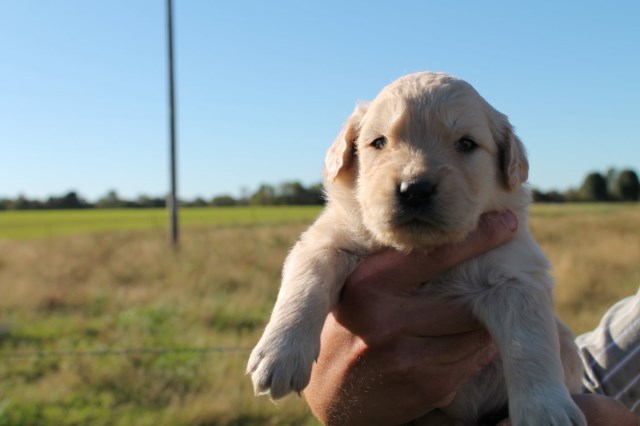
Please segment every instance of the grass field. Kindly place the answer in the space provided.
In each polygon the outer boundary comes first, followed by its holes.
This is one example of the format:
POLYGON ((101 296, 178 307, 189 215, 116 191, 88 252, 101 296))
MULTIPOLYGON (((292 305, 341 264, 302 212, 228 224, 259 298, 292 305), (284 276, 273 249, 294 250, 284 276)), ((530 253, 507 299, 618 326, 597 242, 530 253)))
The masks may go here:
MULTIPOLYGON (((296 396, 274 405, 263 398, 254 398, 244 368, 249 348, 255 343, 272 306, 278 286, 281 262, 298 235, 319 212, 318 208, 250 208, 244 209, 184 209, 181 214, 183 226, 180 251, 172 251, 167 245, 166 212, 158 210, 130 210, 54 212, 0 212, 0 425, 315 425, 302 400, 296 396)), ((592 205, 535 205, 532 212, 531 229, 554 265, 558 313, 579 333, 592 327, 610 303, 635 291, 640 284, 640 205, 592 205)))
MULTIPOLYGON (((0 211, 0 239, 39 239, 64 235, 127 230, 151 230, 162 231, 169 225, 166 209, 90 209, 84 210, 7 211, 0 211)), ((320 206, 296 207, 252 207, 238 208, 234 207, 204 208, 184 208, 180 210, 180 224, 189 227, 200 225, 231 226, 248 225, 253 226, 278 224, 312 220, 320 212, 320 206)))

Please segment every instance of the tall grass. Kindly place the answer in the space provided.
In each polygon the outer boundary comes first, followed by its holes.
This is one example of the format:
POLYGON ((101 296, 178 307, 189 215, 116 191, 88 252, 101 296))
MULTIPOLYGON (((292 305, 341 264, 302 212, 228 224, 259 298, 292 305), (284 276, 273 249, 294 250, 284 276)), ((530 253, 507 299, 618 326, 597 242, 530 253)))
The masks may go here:
MULTIPOLYGON (((316 425, 300 397, 290 397, 276 405, 263 398, 254 398, 244 370, 249 348, 256 342, 276 296, 281 265, 288 249, 311 220, 292 213, 291 219, 236 223, 211 222, 214 212, 198 211, 207 220, 184 227, 180 251, 174 252, 167 245, 164 230, 151 229, 106 231, 91 226, 72 233, 38 239, 21 234, 18 239, 0 239, 0 425, 316 425), (132 348, 131 352, 106 355, 89 354, 85 351, 132 348), (142 348, 187 349, 162 353, 135 351, 142 348), (54 355, 38 356, 34 351, 70 351, 54 355)), ((635 291, 640 283, 640 210, 635 206, 602 207, 584 206, 534 207, 530 227, 554 265, 558 312, 579 333, 594 326, 607 305, 635 291)), ((269 217, 267 212, 253 211, 257 218, 269 217)))
POLYGON ((594 327, 608 307, 616 301, 637 291, 640 286, 640 206, 636 204, 604 204, 535 205, 530 223, 532 232, 553 265, 553 274, 556 280, 556 300, 558 313, 576 333, 582 333, 594 327))
POLYGON ((169 250, 164 234, 151 231, 97 233, 40 240, 0 241, 0 424, 7 425, 191 424, 200 425, 252 425, 305 424, 311 421, 305 405, 299 398, 291 398, 276 406, 266 399, 253 397, 250 382, 243 374, 248 351, 257 338, 274 301, 282 258, 305 224, 268 226, 195 228, 185 230, 179 252, 169 250), (103 348, 231 348, 232 352, 182 352, 156 355, 136 353, 100 356, 30 356, 29 351, 83 351, 103 348), (23 357, 1 357, 7 354, 28 354, 23 357))

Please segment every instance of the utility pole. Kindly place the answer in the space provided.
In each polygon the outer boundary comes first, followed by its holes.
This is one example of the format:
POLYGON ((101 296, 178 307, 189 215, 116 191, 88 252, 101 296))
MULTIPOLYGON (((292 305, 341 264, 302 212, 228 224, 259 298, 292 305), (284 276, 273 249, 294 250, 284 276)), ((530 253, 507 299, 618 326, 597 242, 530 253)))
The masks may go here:
POLYGON ((167 36, 168 58, 169 101, 169 128, 170 150, 170 179, 171 185, 168 200, 168 205, 170 220, 171 243, 174 248, 178 247, 179 238, 178 219, 178 205, 177 188, 176 165, 176 135, 175 116, 174 71, 173 38, 173 13, 172 0, 167 0, 167 36))

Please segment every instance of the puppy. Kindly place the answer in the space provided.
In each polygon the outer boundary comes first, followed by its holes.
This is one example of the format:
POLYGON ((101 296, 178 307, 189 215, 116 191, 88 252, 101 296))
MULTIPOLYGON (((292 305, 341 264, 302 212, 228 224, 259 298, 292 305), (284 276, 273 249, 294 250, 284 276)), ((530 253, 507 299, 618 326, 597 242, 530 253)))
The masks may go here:
POLYGON ((513 425, 586 425, 585 419, 569 395, 580 390, 581 366, 571 334, 554 316, 549 264, 527 229, 527 208, 531 198, 524 184, 529 171, 524 149, 506 116, 492 108, 468 83, 441 73, 419 73, 406 76, 387 86, 371 103, 357 107, 328 151, 325 161, 326 208, 316 222, 302 235, 285 261, 281 287, 270 321, 250 357, 247 370, 251 375, 256 393, 269 395, 276 400, 292 391, 300 392, 308 383, 313 362, 319 354, 321 329, 327 314, 337 301, 344 280, 364 256, 388 246, 404 251, 420 250, 428 252, 438 245, 460 241, 476 227, 481 213, 509 209, 517 215, 520 226, 514 239, 499 248, 464 263, 425 286, 425 291, 438 296, 463 300, 489 331, 501 356, 460 389, 453 404, 445 410, 448 417, 464 424, 477 424, 479 418, 507 404, 513 425))

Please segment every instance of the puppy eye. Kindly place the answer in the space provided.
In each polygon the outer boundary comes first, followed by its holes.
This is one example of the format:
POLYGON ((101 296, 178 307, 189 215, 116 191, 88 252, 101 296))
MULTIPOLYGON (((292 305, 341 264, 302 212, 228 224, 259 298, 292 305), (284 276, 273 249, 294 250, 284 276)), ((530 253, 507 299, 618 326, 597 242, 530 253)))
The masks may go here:
POLYGON ((372 142, 371 141, 370 146, 378 150, 379 150, 383 149, 387 142, 385 137, 379 137, 372 142))
POLYGON ((463 152, 470 152, 474 150, 478 147, 477 143, 475 142, 471 139, 467 137, 462 138, 456 142, 456 147, 458 151, 463 152))

